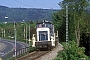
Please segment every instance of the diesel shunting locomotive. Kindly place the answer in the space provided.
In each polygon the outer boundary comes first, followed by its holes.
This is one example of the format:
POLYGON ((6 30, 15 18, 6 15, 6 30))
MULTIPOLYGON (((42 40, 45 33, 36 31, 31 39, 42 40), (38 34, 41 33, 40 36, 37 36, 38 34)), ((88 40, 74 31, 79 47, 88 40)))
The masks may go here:
POLYGON ((36 46, 40 48, 48 48, 55 47, 56 46, 56 42, 57 42, 55 39, 54 26, 51 22, 44 20, 42 22, 38 22, 36 25, 36 38, 33 34, 33 38, 31 39, 33 39, 33 43, 32 47, 35 47, 36 46))

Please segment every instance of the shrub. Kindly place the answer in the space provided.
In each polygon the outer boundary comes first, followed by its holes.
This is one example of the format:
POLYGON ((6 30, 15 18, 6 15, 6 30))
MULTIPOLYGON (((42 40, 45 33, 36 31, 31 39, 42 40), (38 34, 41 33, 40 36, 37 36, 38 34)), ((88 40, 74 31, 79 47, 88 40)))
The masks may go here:
POLYGON ((83 47, 78 47, 75 41, 71 41, 66 45, 64 42, 63 45, 64 50, 60 51, 59 50, 57 57, 53 60, 88 60, 87 56, 84 54, 85 48, 83 47))

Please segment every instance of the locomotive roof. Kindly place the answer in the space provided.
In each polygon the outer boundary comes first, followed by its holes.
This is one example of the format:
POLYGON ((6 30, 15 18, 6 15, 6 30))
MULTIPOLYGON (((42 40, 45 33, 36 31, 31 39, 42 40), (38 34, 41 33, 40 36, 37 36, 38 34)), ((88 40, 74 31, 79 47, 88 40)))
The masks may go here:
POLYGON ((44 23, 49 24, 53 24, 49 21, 47 21, 45 20, 41 22, 37 22, 37 24, 42 24, 44 23))

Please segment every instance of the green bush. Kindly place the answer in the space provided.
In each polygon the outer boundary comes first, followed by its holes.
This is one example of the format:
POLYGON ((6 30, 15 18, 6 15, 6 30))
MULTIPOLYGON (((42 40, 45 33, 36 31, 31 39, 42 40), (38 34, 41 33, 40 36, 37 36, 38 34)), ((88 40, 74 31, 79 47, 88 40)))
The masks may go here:
POLYGON ((81 47, 78 47, 75 41, 71 41, 66 45, 64 42, 63 45, 64 50, 60 51, 59 50, 57 57, 53 60, 88 60, 88 57, 84 54, 85 48, 81 47))

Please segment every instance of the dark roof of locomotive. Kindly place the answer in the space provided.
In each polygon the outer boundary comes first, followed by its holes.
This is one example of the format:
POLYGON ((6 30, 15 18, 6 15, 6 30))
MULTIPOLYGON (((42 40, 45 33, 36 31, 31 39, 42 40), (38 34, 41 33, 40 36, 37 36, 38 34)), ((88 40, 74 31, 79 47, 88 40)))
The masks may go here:
POLYGON ((39 24, 44 24, 42 23, 48 24, 52 24, 52 22, 44 20, 45 21, 39 22, 36 23, 39 24))

